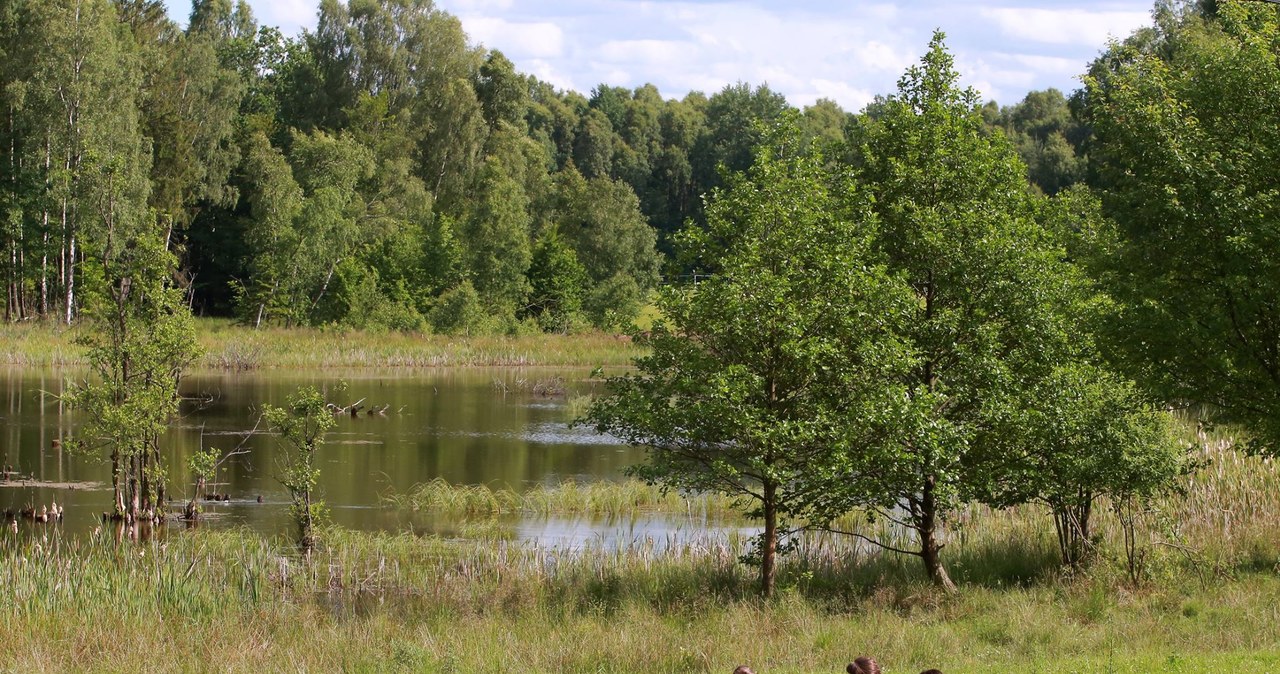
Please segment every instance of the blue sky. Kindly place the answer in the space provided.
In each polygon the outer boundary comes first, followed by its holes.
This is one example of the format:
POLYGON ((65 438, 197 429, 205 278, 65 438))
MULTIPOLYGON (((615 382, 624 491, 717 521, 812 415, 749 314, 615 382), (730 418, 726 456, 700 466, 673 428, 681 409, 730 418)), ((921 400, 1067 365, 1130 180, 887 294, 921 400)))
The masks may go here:
MULTIPOLYGON (((935 27, 945 30, 964 82, 1003 104, 1015 103, 1031 90, 1056 87, 1067 93, 1080 86, 1076 78, 1112 36, 1121 37, 1150 21, 1151 0, 1082 0, 1066 3, 1037 0, 915 1, 897 3, 872 0, 437 0, 437 6, 460 17, 473 42, 503 51, 522 70, 559 86, 587 93, 599 83, 632 87, 651 82, 668 98, 681 97, 693 89, 712 93, 733 82, 767 83, 797 105, 807 105, 822 97, 834 99, 848 110, 858 110, 876 94, 891 94, 902 71, 921 55, 935 27)), ((293 34, 315 25, 316 0, 249 0, 259 20, 293 34)), ((183 0, 167 0, 174 16, 184 21, 190 5, 183 0)))

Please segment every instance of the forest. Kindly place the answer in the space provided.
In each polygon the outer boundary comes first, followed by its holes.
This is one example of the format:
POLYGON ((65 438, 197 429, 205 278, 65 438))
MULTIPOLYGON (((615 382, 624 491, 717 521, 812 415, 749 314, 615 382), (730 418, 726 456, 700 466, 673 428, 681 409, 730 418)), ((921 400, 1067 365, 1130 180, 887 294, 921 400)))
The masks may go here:
MULTIPOLYGON (((587 95, 557 89, 517 70, 501 53, 472 45, 458 20, 426 0, 322 1, 316 28, 293 39, 256 22, 247 3, 199 0, 182 29, 158 0, 95 0, 88 2, 7 2, 0 20, 4 166, 0 197, 6 320, 75 319, 86 264, 105 249, 104 209, 113 209, 123 225, 155 229, 178 259, 174 281, 197 316, 231 316, 247 324, 336 326, 465 334, 624 329, 662 279, 678 282, 704 270, 672 255, 674 234, 705 221, 703 197, 730 172, 746 169, 763 128, 793 106, 766 85, 740 84, 665 101, 653 85, 630 89, 600 85, 587 95)), ((981 108, 984 122, 1016 145, 1035 188, 1052 195, 1084 178, 1086 132, 1061 92, 1048 89, 1005 109, 991 102, 981 108)), ((854 114, 825 99, 799 112, 805 137, 816 146, 839 144, 882 104, 854 114)))

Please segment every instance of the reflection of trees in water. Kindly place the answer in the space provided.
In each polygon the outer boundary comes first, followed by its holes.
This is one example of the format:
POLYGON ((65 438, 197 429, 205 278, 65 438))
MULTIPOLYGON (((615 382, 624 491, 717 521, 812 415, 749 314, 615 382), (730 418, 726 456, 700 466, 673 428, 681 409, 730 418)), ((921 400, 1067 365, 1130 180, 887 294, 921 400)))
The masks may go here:
MULTIPOLYGON (((183 407, 181 421, 162 440, 171 494, 183 498, 191 491, 192 477, 186 469, 189 457, 203 445, 225 450, 237 446, 255 423, 262 403, 281 404, 286 394, 302 384, 323 384, 347 378, 349 402, 364 398, 373 406, 390 405, 386 416, 343 417, 318 457, 322 470, 320 488, 340 525, 361 528, 397 528, 397 515, 379 509, 380 495, 389 488, 404 490, 439 476, 459 484, 485 484, 522 489, 535 484, 553 484, 567 478, 617 478, 624 467, 640 460, 640 451, 604 443, 587 431, 568 429, 563 398, 548 398, 525 391, 495 393, 492 381, 561 377, 570 390, 582 386, 588 370, 557 372, 480 369, 459 371, 408 370, 391 373, 197 373, 185 379, 182 393, 195 399, 183 407)), ((57 401, 66 377, 75 374, 13 369, 0 373, 0 464, 10 463, 23 475, 54 482, 92 481, 109 484, 109 466, 52 445, 53 440, 68 437, 77 425, 76 415, 57 401)), ((250 452, 226 462, 216 478, 218 492, 231 494, 232 503, 204 503, 212 525, 245 524, 269 534, 287 531, 283 491, 277 479, 278 438, 259 431, 246 442, 250 452)), ((0 488, 0 510, 56 500, 67 508, 67 530, 92 530, 99 513, 109 508, 109 491, 0 488)))

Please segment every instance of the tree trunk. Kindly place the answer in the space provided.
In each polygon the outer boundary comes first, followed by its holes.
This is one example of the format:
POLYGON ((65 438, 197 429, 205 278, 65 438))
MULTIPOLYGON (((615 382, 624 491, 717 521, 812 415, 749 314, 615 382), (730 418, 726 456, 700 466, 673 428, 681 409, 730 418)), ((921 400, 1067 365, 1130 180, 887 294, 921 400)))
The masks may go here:
POLYGON ((139 481, 140 469, 139 465, 140 455, 136 454, 130 459, 131 470, 131 474, 128 481, 129 487, 129 497, 128 509, 129 521, 136 521, 139 510, 140 501, 139 497, 140 487, 139 481))
POLYGON ((113 495, 115 507, 115 515, 119 517, 124 516, 125 512, 123 484, 121 478, 121 457, 118 447, 112 447, 111 453, 112 471, 112 481, 113 495))
POLYGON ((314 312, 326 293, 336 269, 337 264, 341 264, 341 258, 333 263, 329 270, 318 294, 311 304, 310 311, 314 312))
POLYGON ((73 232, 69 236, 68 254, 65 284, 65 324, 69 326, 73 323, 75 294, 75 276, 76 238, 73 232))
POLYGON ((1081 493, 1077 502, 1059 502, 1051 504, 1063 564, 1074 567, 1080 566, 1090 552, 1090 524, 1092 504, 1092 494, 1081 493))
POLYGON ((19 319, 24 321, 29 315, 30 310, 27 304, 28 300, 26 289, 26 283, 27 273, 25 255, 26 246, 27 246, 25 233, 24 233, 19 247, 18 256, 18 264, 19 270, 18 283, 19 283, 17 291, 19 319))
POLYGON ((930 580, 937 586, 949 593, 957 592, 957 587, 949 576, 941 560, 940 553, 943 546, 938 540, 939 519, 935 497, 935 485, 933 477, 929 476, 926 480, 920 503, 918 525, 918 532, 921 548, 921 557, 930 580))
POLYGON ((301 528, 301 547, 304 554, 308 554, 313 550, 315 541, 313 528, 314 524, 312 520, 312 506, 310 489, 306 489, 303 494, 303 499, 304 511, 300 520, 301 528))
MULTIPOLYGON (((921 557, 930 580, 949 594, 958 590, 941 562, 940 553, 943 546, 938 540, 940 517, 936 495, 937 483, 936 460, 932 447, 925 445, 922 467, 923 482, 919 504, 915 519, 921 547, 921 557)), ((930 322, 934 319, 935 287, 933 270, 927 271, 927 281, 925 295, 925 321, 930 322)), ((931 394, 936 392, 939 383, 934 361, 924 363, 923 382, 931 394)))
MULTIPOLYGON (((41 250, 40 301, 39 311, 41 318, 47 318, 49 310, 48 265, 48 255, 50 242, 49 231, 50 214, 47 201, 42 200, 42 234, 43 240, 41 250)), ((51 141, 46 134, 45 159, 44 171, 46 180, 50 180, 51 162, 51 141)))
POLYGON ((777 485, 767 481, 763 486, 763 500, 765 527, 762 543, 761 576, 761 595, 767 598, 771 597, 774 593, 776 581, 776 559, 778 534, 777 529, 777 485))

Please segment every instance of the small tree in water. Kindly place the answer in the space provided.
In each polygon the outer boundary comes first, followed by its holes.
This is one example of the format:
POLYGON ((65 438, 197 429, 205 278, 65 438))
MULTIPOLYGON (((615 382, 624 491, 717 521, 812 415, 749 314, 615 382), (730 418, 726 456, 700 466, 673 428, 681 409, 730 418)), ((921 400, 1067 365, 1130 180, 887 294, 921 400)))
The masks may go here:
POLYGON ((70 396, 72 404, 83 410, 87 420, 80 434, 79 448, 90 451, 104 450, 110 457, 114 516, 126 520, 155 519, 165 499, 165 473, 158 442, 178 408, 178 385, 183 371, 197 355, 193 321, 181 290, 172 286, 175 257, 168 251, 154 217, 131 213, 115 171, 109 166, 102 171, 99 207, 105 229, 100 246, 88 250, 84 267, 84 331, 76 340, 88 349, 88 361, 95 377, 76 386, 70 396))
POLYGON ((315 453, 324 442, 324 435, 337 424, 336 417, 327 404, 324 394, 313 386, 305 386, 286 398, 286 407, 264 406, 264 417, 270 429, 280 434, 285 446, 287 457, 280 480, 292 498, 291 513, 298 527, 299 544, 305 554, 314 549, 317 538, 316 531, 324 516, 324 502, 314 498, 320 470, 315 466, 315 453))

